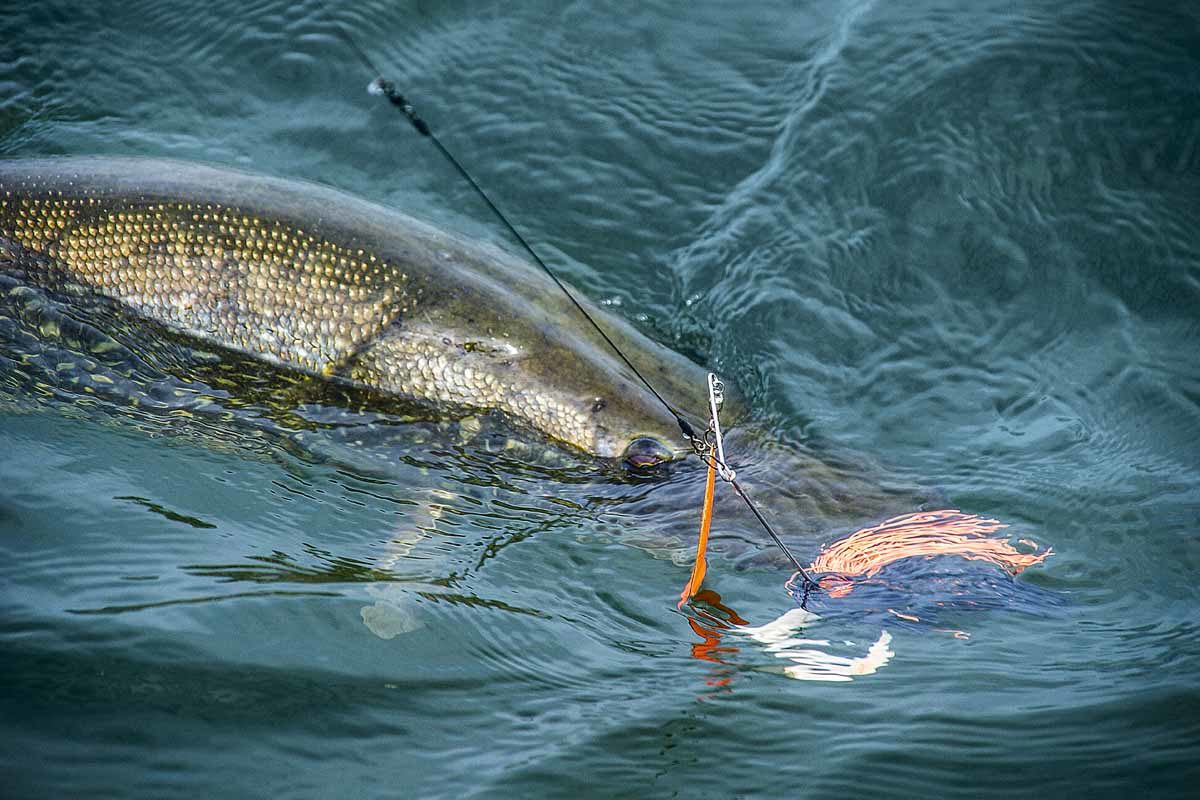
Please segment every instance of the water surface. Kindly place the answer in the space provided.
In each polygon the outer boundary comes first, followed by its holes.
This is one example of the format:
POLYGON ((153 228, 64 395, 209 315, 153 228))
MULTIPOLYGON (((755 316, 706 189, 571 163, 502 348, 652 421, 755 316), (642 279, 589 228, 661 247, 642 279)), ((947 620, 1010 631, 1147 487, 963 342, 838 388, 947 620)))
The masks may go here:
MULTIPOLYGON (((807 635, 841 655, 860 655, 887 629, 895 657, 876 673, 844 684, 788 680, 764 644, 733 634, 699 637, 674 602, 686 577, 703 478, 695 463, 638 481, 494 424, 376 410, 287 376, 224 378, 220 359, 180 341, 85 330, 86 314, 5 285, 0 307, 0 748, 8 796, 715 796, 1187 796, 1200 778, 1200 529, 1200 17, 1186 5, 1035 1, 1015 3, 492 4, 462 3, 31 3, 0 14, 0 155, 121 154, 199 159, 323 182, 497 242, 504 237, 467 187, 379 98, 339 26, 388 72, 548 260, 586 294, 740 386, 751 412, 740 432, 741 473, 804 559, 832 537, 931 496, 1055 549, 1053 558, 1014 581, 988 568, 941 561, 898 567, 872 593, 814 600, 807 635), (931 619, 909 625, 884 606, 931 619)), ((760 626, 796 606, 755 525, 727 496, 718 505, 719 549, 708 583, 741 618, 760 626)))

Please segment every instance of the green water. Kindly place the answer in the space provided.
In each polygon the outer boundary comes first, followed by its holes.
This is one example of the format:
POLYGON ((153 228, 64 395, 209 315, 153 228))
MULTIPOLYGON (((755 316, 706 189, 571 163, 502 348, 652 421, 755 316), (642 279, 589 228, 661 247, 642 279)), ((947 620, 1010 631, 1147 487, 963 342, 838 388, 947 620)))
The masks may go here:
MULTIPOLYGON (((895 656, 875 673, 842 683, 790 680, 767 645, 729 631, 706 644, 674 604, 687 573, 704 477, 694 462, 642 480, 493 427, 375 412, 278 375, 225 385, 217 358, 179 342, 120 335, 121 348, 70 320, 87 316, 4 283, 0 314, 0 747, 4 797, 766 797, 1193 796, 1200 777, 1200 487, 1200 15, 1189 5, 1108 2, 579 4, 370 3, 21 3, 0 16, 0 155, 125 154, 198 159, 320 181, 497 242, 504 237, 464 184, 366 85, 371 78, 337 30, 340 23, 397 82, 549 261, 586 294, 740 386, 752 413, 737 435, 740 474, 804 560, 845 531, 915 507, 922 497, 1009 523, 1008 533, 1054 548, 1051 559, 1013 581, 989 566, 946 560, 896 566, 870 591, 810 603, 820 618, 797 633, 833 655, 860 658, 886 629, 895 656), (154 402, 131 405, 127 388, 145 390, 154 402), (906 625, 888 607, 923 618, 906 625)), ((723 496, 708 586, 754 626, 797 607, 753 520, 723 496)))

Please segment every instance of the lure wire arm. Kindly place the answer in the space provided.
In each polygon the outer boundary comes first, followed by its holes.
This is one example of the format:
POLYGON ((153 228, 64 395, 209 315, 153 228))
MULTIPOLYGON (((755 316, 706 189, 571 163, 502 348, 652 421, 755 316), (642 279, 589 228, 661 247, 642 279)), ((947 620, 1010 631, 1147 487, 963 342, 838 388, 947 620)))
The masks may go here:
POLYGON ((724 447, 722 430, 720 426, 719 413, 724 401, 724 384, 715 373, 708 373, 707 382, 710 417, 708 427, 702 436, 693 436, 691 440, 694 451, 708 466, 704 504, 697 553, 691 576, 681 595, 680 606, 697 592, 706 572, 705 556, 712 514, 714 477, 717 473, 745 503, 776 545, 792 564, 794 572, 788 583, 789 587, 798 577, 803 581, 805 603, 811 589, 817 585, 783 542, 772 526, 751 500, 737 480, 737 472, 727 463, 724 447))
POLYGON ((736 473, 726 462, 723 444, 723 437, 719 420, 719 411, 724 401, 724 384, 715 373, 709 372, 707 378, 710 415, 710 426, 713 436, 713 448, 717 470, 725 481, 731 483, 736 479, 736 473))

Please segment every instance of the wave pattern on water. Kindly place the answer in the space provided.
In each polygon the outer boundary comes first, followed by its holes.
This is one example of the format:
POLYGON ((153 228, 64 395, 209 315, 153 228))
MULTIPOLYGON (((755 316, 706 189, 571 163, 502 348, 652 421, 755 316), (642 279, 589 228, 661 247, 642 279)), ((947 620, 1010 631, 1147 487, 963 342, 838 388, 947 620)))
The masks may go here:
MULTIPOLYGON (((693 464, 649 480, 621 477, 483 420, 385 408, 140 330, 5 281, 0 287, 0 679, 7 794, 124 796, 410 794, 426 796, 767 795, 1011 796, 1036 790, 1062 796, 1189 795, 1197 781, 1200 417, 1200 153, 1198 16, 1193 8, 1083 0, 958 3, 553 4, 321 2, 63 4, 45 0, 0 16, 0 154, 113 153, 205 159, 323 181, 490 239, 502 238, 464 184, 376 97, 342 30, 387 71, 553 265, 589 295, 742 387, 750 413, 729 438, 741 477, 804 559, 840 534, 932 502, 999 519, 1057 554, 1014 580, 984 565, 939 559, 892 564, 844 598, 813 598, 819 617, 794 634, 858 655, 886 629, 894 657, 870 678, 838 685, 790 682, 762 669, 781 662, 760 643, 719 630, 701 638, 673 601, 687 574, 702 488, 693 464)), ((727 495, 718 500, 710 583, 728 612, 758 627, 795 607, 755 525, 727 495)))

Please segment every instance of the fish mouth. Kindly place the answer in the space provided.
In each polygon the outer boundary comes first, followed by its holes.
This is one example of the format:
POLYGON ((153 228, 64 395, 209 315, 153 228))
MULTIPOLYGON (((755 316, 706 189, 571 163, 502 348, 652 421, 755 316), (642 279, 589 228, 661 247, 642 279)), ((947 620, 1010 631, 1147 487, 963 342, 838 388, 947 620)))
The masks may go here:
POLYGON ((683 458, 687 454, 681 449, 673 449, 655 438, 648 436, 639 436, 630 441, 619 459, 626 468, 643 473, 661 465, 683 458))

